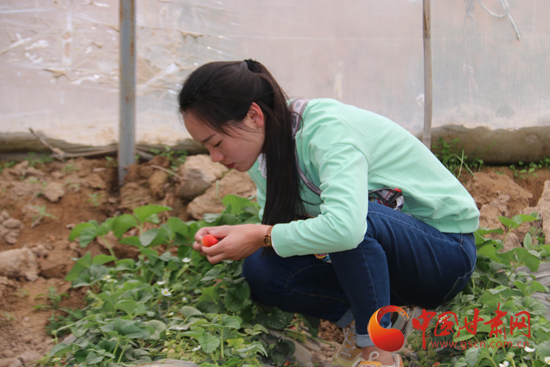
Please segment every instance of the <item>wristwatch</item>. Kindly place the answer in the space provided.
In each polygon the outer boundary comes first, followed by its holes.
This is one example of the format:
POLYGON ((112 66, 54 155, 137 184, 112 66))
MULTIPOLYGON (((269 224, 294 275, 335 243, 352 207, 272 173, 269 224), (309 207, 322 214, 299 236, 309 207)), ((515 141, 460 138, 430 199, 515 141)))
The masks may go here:
POLYGON ((271 230, 272 232, 273 226, 270 226, 267 231, 266 235, 264 237, 264 247, 272 247, 271 230))

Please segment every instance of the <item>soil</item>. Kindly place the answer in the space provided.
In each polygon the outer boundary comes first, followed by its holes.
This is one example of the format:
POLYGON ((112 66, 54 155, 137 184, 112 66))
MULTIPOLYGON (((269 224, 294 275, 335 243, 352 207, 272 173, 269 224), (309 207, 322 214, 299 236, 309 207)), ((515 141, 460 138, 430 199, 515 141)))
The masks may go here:
MULTIPOLYGON (((8 366, 17 358, 27 361, 39 358, 47 353, 54 343, 46 331, 49 319, 55 311, 51 309, 47 295, 50 288, 63 297, 58 307, 67 308, 81 308, 84 304, 85 289, 71 289, 69 283, 63 280, 75 261, 71 259, 81 257, 86 251, 91 251, 93 255, 107 252, 103 245, 95 241, 85 249, 79 248, 78 244, 68 240, 70 229, 76 224, 94 219, 100 222, 111 216, 127 212, 140 205, 156 203, 174 208, 171 214, 186 221, 191 219, 186 211, 186 203, 176 195, 177 178, 162 174, 163 170, 158 167, 168 167, 165 157, 156 157, 151 161, 132 166, 126 185, 119 191, 117 181, 117 169, 106 159, 79 159, 62 162, 39 163, 35 161, 4 169, 0 176, 0 212, 22 222, 22 229, 12 235, 17 235, 15 244, 9 244, 0 230, 0 252, 27 247, 36 255, 38 262, 38 272, 33 281, 21 274, 8 277, 0 275, 0 367, 8 366)), ((493 212, 510 217, 517 214, 528 212, 535 206, 542 193, 544 182, 550 179, 550 169, 540 169, 525 177, 515 177, 515 172, 506 167, 484 167, 473 176, 467 172, 462 172, 460 180, 473 196, 480 210, 485 204, 486 219, 482 217, 482 226, 496 219, 489 217, 493 212)), ((327 322, 321 322, 320 337, 333 345, 324 346, 321 359, 329 360, 337 345, 343 341, 341 330, 327 322)), ((121 245, 114 247, 118 257, 131 256, 131 252, 121 245)))

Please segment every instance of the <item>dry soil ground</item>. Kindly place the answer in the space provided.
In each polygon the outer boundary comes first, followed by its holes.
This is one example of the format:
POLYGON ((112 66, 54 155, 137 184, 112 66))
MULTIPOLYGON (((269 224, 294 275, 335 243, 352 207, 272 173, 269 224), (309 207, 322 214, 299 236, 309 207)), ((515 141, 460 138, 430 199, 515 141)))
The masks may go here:
MULTIPOLYGON (((46 353, 53 345, 52 339, 46 332, 47 323, 53 311, 49 308, 40 306, 50 304, 45 296, 52 287, 57 294, 67 294, 59 306, 74 308, 83 306, 84 289, 72 289, 64 277, 74 264, 72 258, 77 258, 85 253, 77 244, 68 240, 69 231, 75 224, 93 219, 100 222, 112 215, 128 212, 135 207, 148 203, 159 203, 176 208, 171 214, 186 220, 190 219, 185 210, 186 204, 177 198, 173 191, 174 177, 160 187, 154 187, 154 182, 136 178, 134 183, 119 192, 116 178, 116 169, 105 159, 79 159, 71 161, 41 164, 33 162, 5 169, 0 174, 0 212, 21 223, 23 227, 7 236, 17 241, 10 245, 6 239, 6 228, 0 234, 0 252, 28 247, 38 259, 38 276, 33 281, 22 276, 0 276, 0 367, 8 366, 17 356, 26 360, 38 358, 46 353)), ((475 178, 463 172, 460 179, 476 200, 479 209, 485 205, 482 225, 497 225, 496 219, 498 215, 512 216, 536 205, 541 195, 545 181, 550 179, 550 170, 541 169, 523 178, 515 177, 514 172, 506 167, 486 167, 475 173, 475 178)), ((321 329, 321 338, 341 342, 342 335, 338 329, 324 322, 321 329)), ((108 251, 95 241, 85 249, 95 254, 108 251)), ((153 165, 162 166, 162 156, 156 161, 141 164, 140 172, 151 170, 153 165)), ((124 247, 116 247, 117 257, 125 256, 124 247)), ((333 352, 328 348, 327 357, 333 352)))

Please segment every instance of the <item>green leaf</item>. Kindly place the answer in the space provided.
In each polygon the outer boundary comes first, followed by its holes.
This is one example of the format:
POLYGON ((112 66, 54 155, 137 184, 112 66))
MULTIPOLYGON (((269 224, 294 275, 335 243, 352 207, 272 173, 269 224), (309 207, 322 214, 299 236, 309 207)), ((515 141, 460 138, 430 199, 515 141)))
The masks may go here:
POLYGON ((227 310, 231 312, 235 312, 241 309, 250 298, 250 291, 249 287, 247 283, 242 283, 237 285, 233 288, 228 289, 226 293, 224 304, 227 310))
POLYGON ((131 339, 148 339, 151 334, 148 330, 146 326, 139 322, 135 321, 125 320, 117 318, 111 322, 101 327, 100 326, 100 330, 108 333, 113 332, 131 339))
POLYGON ((133 215, 128 214, 124 214, 117 217, 116 218, 112 226, 113 233, 119 240, 123 236, 125 232, 131 228, 136 227, 139 225, 136 219, 133 215))
POLYGON ((466 351, 465 356, 466 362, 468 367, 472 367, 476 366, 477 363, 479 358, 479 353, 481 349, 482 348, 471 348, 466 351))
POLYGON ((215 288, 216 287, 207 287, 209 288, 204 288, 201 295, 198 300, 200 301, 216 303, 218 301, 219 297, 218 293, 215 288))
POLYGON ((536 272, 538 269, 540 264, 540 260, 535 256, 530 253, 525 249, 520 247, 521 248, 515 248, 516 253, 518 258, 518 261, 525 264, 532 272, 536 272))
POLYGON ((49 353, 49 356, 63 355, 64 354, 72 351, 69 345, 68 345, 64 343, 59 343, 52 348, 49 353))
POLYGON ((150 229, 144 233, 140 236, 139 237, 140 244, 145 247, 149 246, 157 236, 161 230, 157 229, 150 229))
POLYGON ((95 227, 87 227, 82 230, 78 239, 79 245, 82 248, 86 247, 87 245, 97 237, 97 228, 95 227))
POLYGON ((90 252, 87 252, 82 258, 78 259, 73 267, 66 276, 65 279, 67 281, 71 281, 77 278, 78 275, 82 273, 85 269, 89 269, 92 264, 92 256, 90 252))
POLYGON ((115 257, 103 254, 99 254, 93 258, 92 263, 94 265, 100 265, 113 261, 117 260, 116 259, 115 257))
POLYGON ((140 240, 138 236, 128 236, 130 237, 126 237, 119 240, 119 243, 129 245, 134 246, 139 248, 142 247, 140 240))
POLYGON ((114 270, 116 271, 133 270, 136 268, 136 264, 135 260, 131 259, 123 259, 115 261, 115 266, 114 270))
POLYGON ((118 301, 122 292, 118 292, 112 293, 108 291, 107 291, 105 292, 104 292, 97 294, 97 297, 110 304, 114 306, 118 301))
POLYGON ((526 249, 531 250, 533 242, 532 241, 532 237, 530 233, 526 233, 524 237, 524 239, 523 244, 526 249))
POLYGON ((158 340, 160 337, 160 333, 163 332, 167 328, 166 324, 159 320, 150 320, 143 323, 150 328, 152 328, 153 332, 149 339, 154 340, 158 340))
POLYGON ((124 300, 115 304, 115 308, 121 310, 125 312, 130 316, 134 315, 134 312, 136 308, 136 302, 133 300, 124 300))
POLYGON ((116 220, 116 218, 108 218, 98 227, 97 232, 97 236, 102 236, 107 234, 112 230, 113 224, 116 220))
POLYGON ((87 356, 86 359, 86 363, 89 365, 95 364, 100 362, 104 359, 104 355, 100 355, 94 351, 90 351, 87 356))
POLYGON ((542 343, 539 343, 537 349, 536 348, 536 353, 539 358, 544 358, 550 356, 550 340, 548 340, 542 343))
POLYGON ((538 292, 547 293, 549 292, 549 288, 536 281, 532 281, 530 285, 529 284, 528 294, 533 294, 531 293, 538 292))
POLYGON ((505 217, 500 216, 499 218, 498 216, 499 221, 506 227, 509 229, 513 229, 518 228, 521 224, 521 220, 519 220, 519 222, 513 219, 518 219, 517 216, 513 217, 512 219, 505 217))
POLYGON ((205 334, 198 337, 197 339, 204 353, 208 353, 209 354, 215 351, 220 345, 220 340, 219 338, 207 333, 205 333, 205 334))
POLYGON ((182 314, 184 315, 185 319, 187 319, 193 316, 202 316, 203 314, 202 312, 195 308, 190 306, 183 306, 181 309, 182 314))
POLYGON ((146 222, 158 223, 158 219, 157 214, 166 211, 172 210, 172 208, 158 205, 146 205, 134 209, 134 213, 140 223, 142 224, 146 222))
POLYGON ((221 317, 222 325, 225 327, 235 329, 240 329, 242 322, 241 318, 235 316, 231 316, 223 314, 221 317))
POLYGON ((91 223, 87 222, 85 223, 80 223, 75 226, 71 231, 69 235, 69 240, 72 241, 79 237, 83 229, 88 228, 95 228, 93 224, 91 223))
POLYGON ((275 307, 273 307, 271 312, 263 321, 266 327, 277 330, 281 330, 285 327, 290 324, 294 316, 294 314, 283 311, 275 307))

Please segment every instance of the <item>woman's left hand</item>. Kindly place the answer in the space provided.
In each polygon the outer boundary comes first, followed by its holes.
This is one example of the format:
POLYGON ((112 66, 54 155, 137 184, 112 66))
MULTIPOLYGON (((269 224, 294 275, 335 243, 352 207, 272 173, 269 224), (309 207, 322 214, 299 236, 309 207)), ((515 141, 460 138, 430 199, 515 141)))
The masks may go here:
POLYGON ((243 224, 245 225, 240 225, 213 227, 208 228, 208 233, 217 238, 222 238, 218 243, 210 247, 202 246, 200 251, 205 254, 210 263, 215 264, 227 259, 234 260, 241 260, 251 255, 259 249, 263 247, 263 239, 270 225, 243 224))

